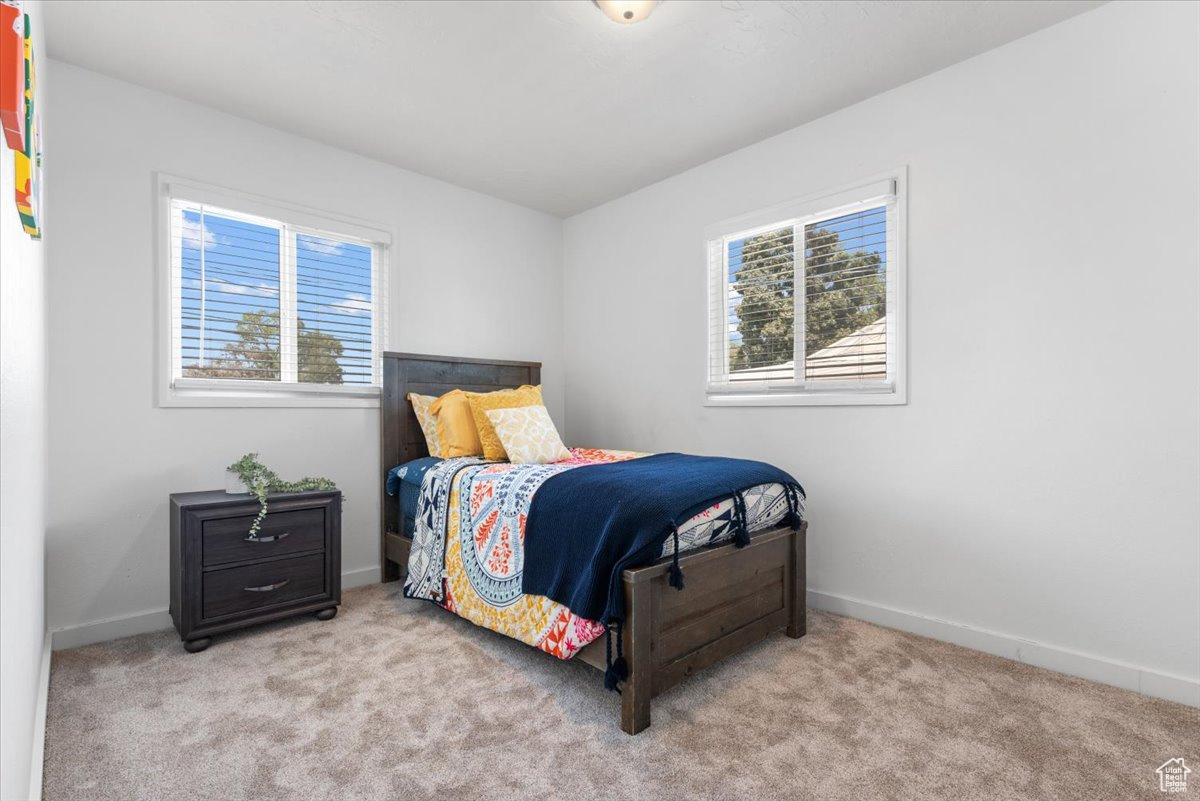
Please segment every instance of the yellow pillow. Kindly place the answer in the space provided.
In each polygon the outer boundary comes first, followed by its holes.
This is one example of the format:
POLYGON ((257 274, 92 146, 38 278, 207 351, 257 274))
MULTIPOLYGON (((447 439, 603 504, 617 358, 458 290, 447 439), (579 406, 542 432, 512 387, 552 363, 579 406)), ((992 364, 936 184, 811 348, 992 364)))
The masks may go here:
POLYGON ((432 404, 437 400, 435 397, 409 393, 407 398, 413 406, 414 412, 426 441, 428 451, 430 456, 441 457, 441 445, 438 434, 437 419, 431 409, 432 404))
POLYGON ((546 464, 572 458, 572 454, 564 445, 545 407, 539 406, 491 410, 486 414, 494 426, 513 464, 546 464))
POLYGON ((455 389, 441 396, 429 408, 436 417, 442 458, 448 458, 483 455, 483 448, 479 438, 467 395, 463 390, 455 389))
POLYGON ((524 385, 515 389, 500 390, 487 393, 466 392, 485 458, 491 460, 506 460, 509 456, 486 413, 491 410, 544 405, 540 386, 524 385))

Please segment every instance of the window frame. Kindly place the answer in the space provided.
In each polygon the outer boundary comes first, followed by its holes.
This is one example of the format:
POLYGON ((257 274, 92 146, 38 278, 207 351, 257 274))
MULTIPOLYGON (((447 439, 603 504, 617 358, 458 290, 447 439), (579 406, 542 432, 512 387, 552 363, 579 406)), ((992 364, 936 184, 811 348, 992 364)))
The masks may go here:
MULTIPOLYGON (((907 403, 907 243, 906 236, 907 166, 902 167, 713 224, 705 229, 707 297, 704 379, 704 405, 711 407, 750 406, 781 406, 902 405, 907 403), (713 364, 724 365, 724 376, 728 376, 729 352, 728 319, 729 309, 728 242, 763 232, 793 225, 793 243, 803 243, 805 226, 880 205, 879 200, 888 193, 894 198, 887 214, 889 248, 885 273, 888 288, 887 337, 888 382, 873 386, 861 381, 835 381, 805 382, 802 378, 743 388, 732 387, 726 382, 714 381, 713 364)), ((794 359, 797 369, 805 364, 804 293, 796 292, 794 359)), ((795 259, 794 269, 802 274, 804 261, 803 256, 795 259)), ((798 274, 796 286, 803 286, 803 276, 798 274)))
MULTIPOLYGON (((393 233, 376 224, 158 172, 155 176, 156 195, 154 272, 158 289, 157 367, 156 376, 157 399, 159 407, 378 407, 380 401, 383 354, 387 337, 387 280, 393 233), (177 200, 210 205, 254 221, 282 225, 281 234, 280 295, 281 309, 296 288, 286 280, 295 267, 290 240, 295 235, 333 236, 372 248, 372 383, 368 385, 330 385, 282 382, 285 360, 281 361, 281 382, 240 379, 188 378, 180 376, 182 361, 181 343, 176 328, 183 310, 179 288, 182 276, 182 262, 172 251, 173 201, 177 200)), ((281 351, 287 338, 281 337, 281 351)))

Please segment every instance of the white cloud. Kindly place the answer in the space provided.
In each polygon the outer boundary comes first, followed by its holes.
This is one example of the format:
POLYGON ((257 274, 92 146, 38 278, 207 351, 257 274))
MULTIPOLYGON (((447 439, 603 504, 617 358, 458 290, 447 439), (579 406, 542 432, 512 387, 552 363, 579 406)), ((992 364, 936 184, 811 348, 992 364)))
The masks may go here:
POLYGON ((253 286, 229 282, 218 278, 210 278, 206 279, 211 290, 235 294, 262 297, 276 297, 279 290, 264 283, 253 286))
POLYGON ((344 313, 357 316, 366 315, 370 313, 371 309, 371 302, 367 296, 359 293, 351 293, 342 301, 330 304, 331 306, 340 310, 344 313))
MULTIPOLYGON (((201 235, 199 219, 190 219, 185 216, 182 224, 181 233, 183 241, 193 247, 199 247, 201 235)), ((216 234, 206 222, 203 232, 203 242, 206 249, 220 245, 230 245, 235 244, 231 238, 216 234)))
POLYGON ((304 237, 302 247, 306 250, 329 255, 340 256, 346 255, 346 252, 342 244, 326 240, 313 237, 304 237))

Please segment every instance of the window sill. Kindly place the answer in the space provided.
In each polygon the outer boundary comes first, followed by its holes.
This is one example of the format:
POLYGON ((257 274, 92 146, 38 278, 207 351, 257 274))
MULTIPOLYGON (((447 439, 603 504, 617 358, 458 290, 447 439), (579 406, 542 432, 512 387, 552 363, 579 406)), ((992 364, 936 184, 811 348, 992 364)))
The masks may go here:
POLYGON ((378 408, 380 404, 380 391, 378 386, 352 390, 288 389, 241 389, 222 387, 181 387, 170 386, 160 389, 158 407, 170 408, 222 407, 227 408, 378 408))
POLYGON ((774 407, 797 406, 853 406, 906 405, 907 399, 904 390, 897 390, 886 392, 844 392, 774 393, 707 393, 704 404, 707 407, 774 407))

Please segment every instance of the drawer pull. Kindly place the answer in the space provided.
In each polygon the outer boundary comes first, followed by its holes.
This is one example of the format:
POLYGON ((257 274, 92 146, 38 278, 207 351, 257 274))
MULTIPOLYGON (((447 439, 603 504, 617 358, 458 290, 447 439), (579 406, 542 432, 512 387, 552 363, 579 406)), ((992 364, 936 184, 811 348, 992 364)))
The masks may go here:
POLYGON ((276 590, 283 587, 291 581, 285 578, 285 580, 272 584, 255 587, 245 587, 244 590, 250 592, 268 592, 276 590))
POLYGON ((290 536, 291 531, 286 531, 280 534, 262 537, 250 536, 245 537, 243 541, 251 542, 268 543, 282 540, 289 536, 290 536))

